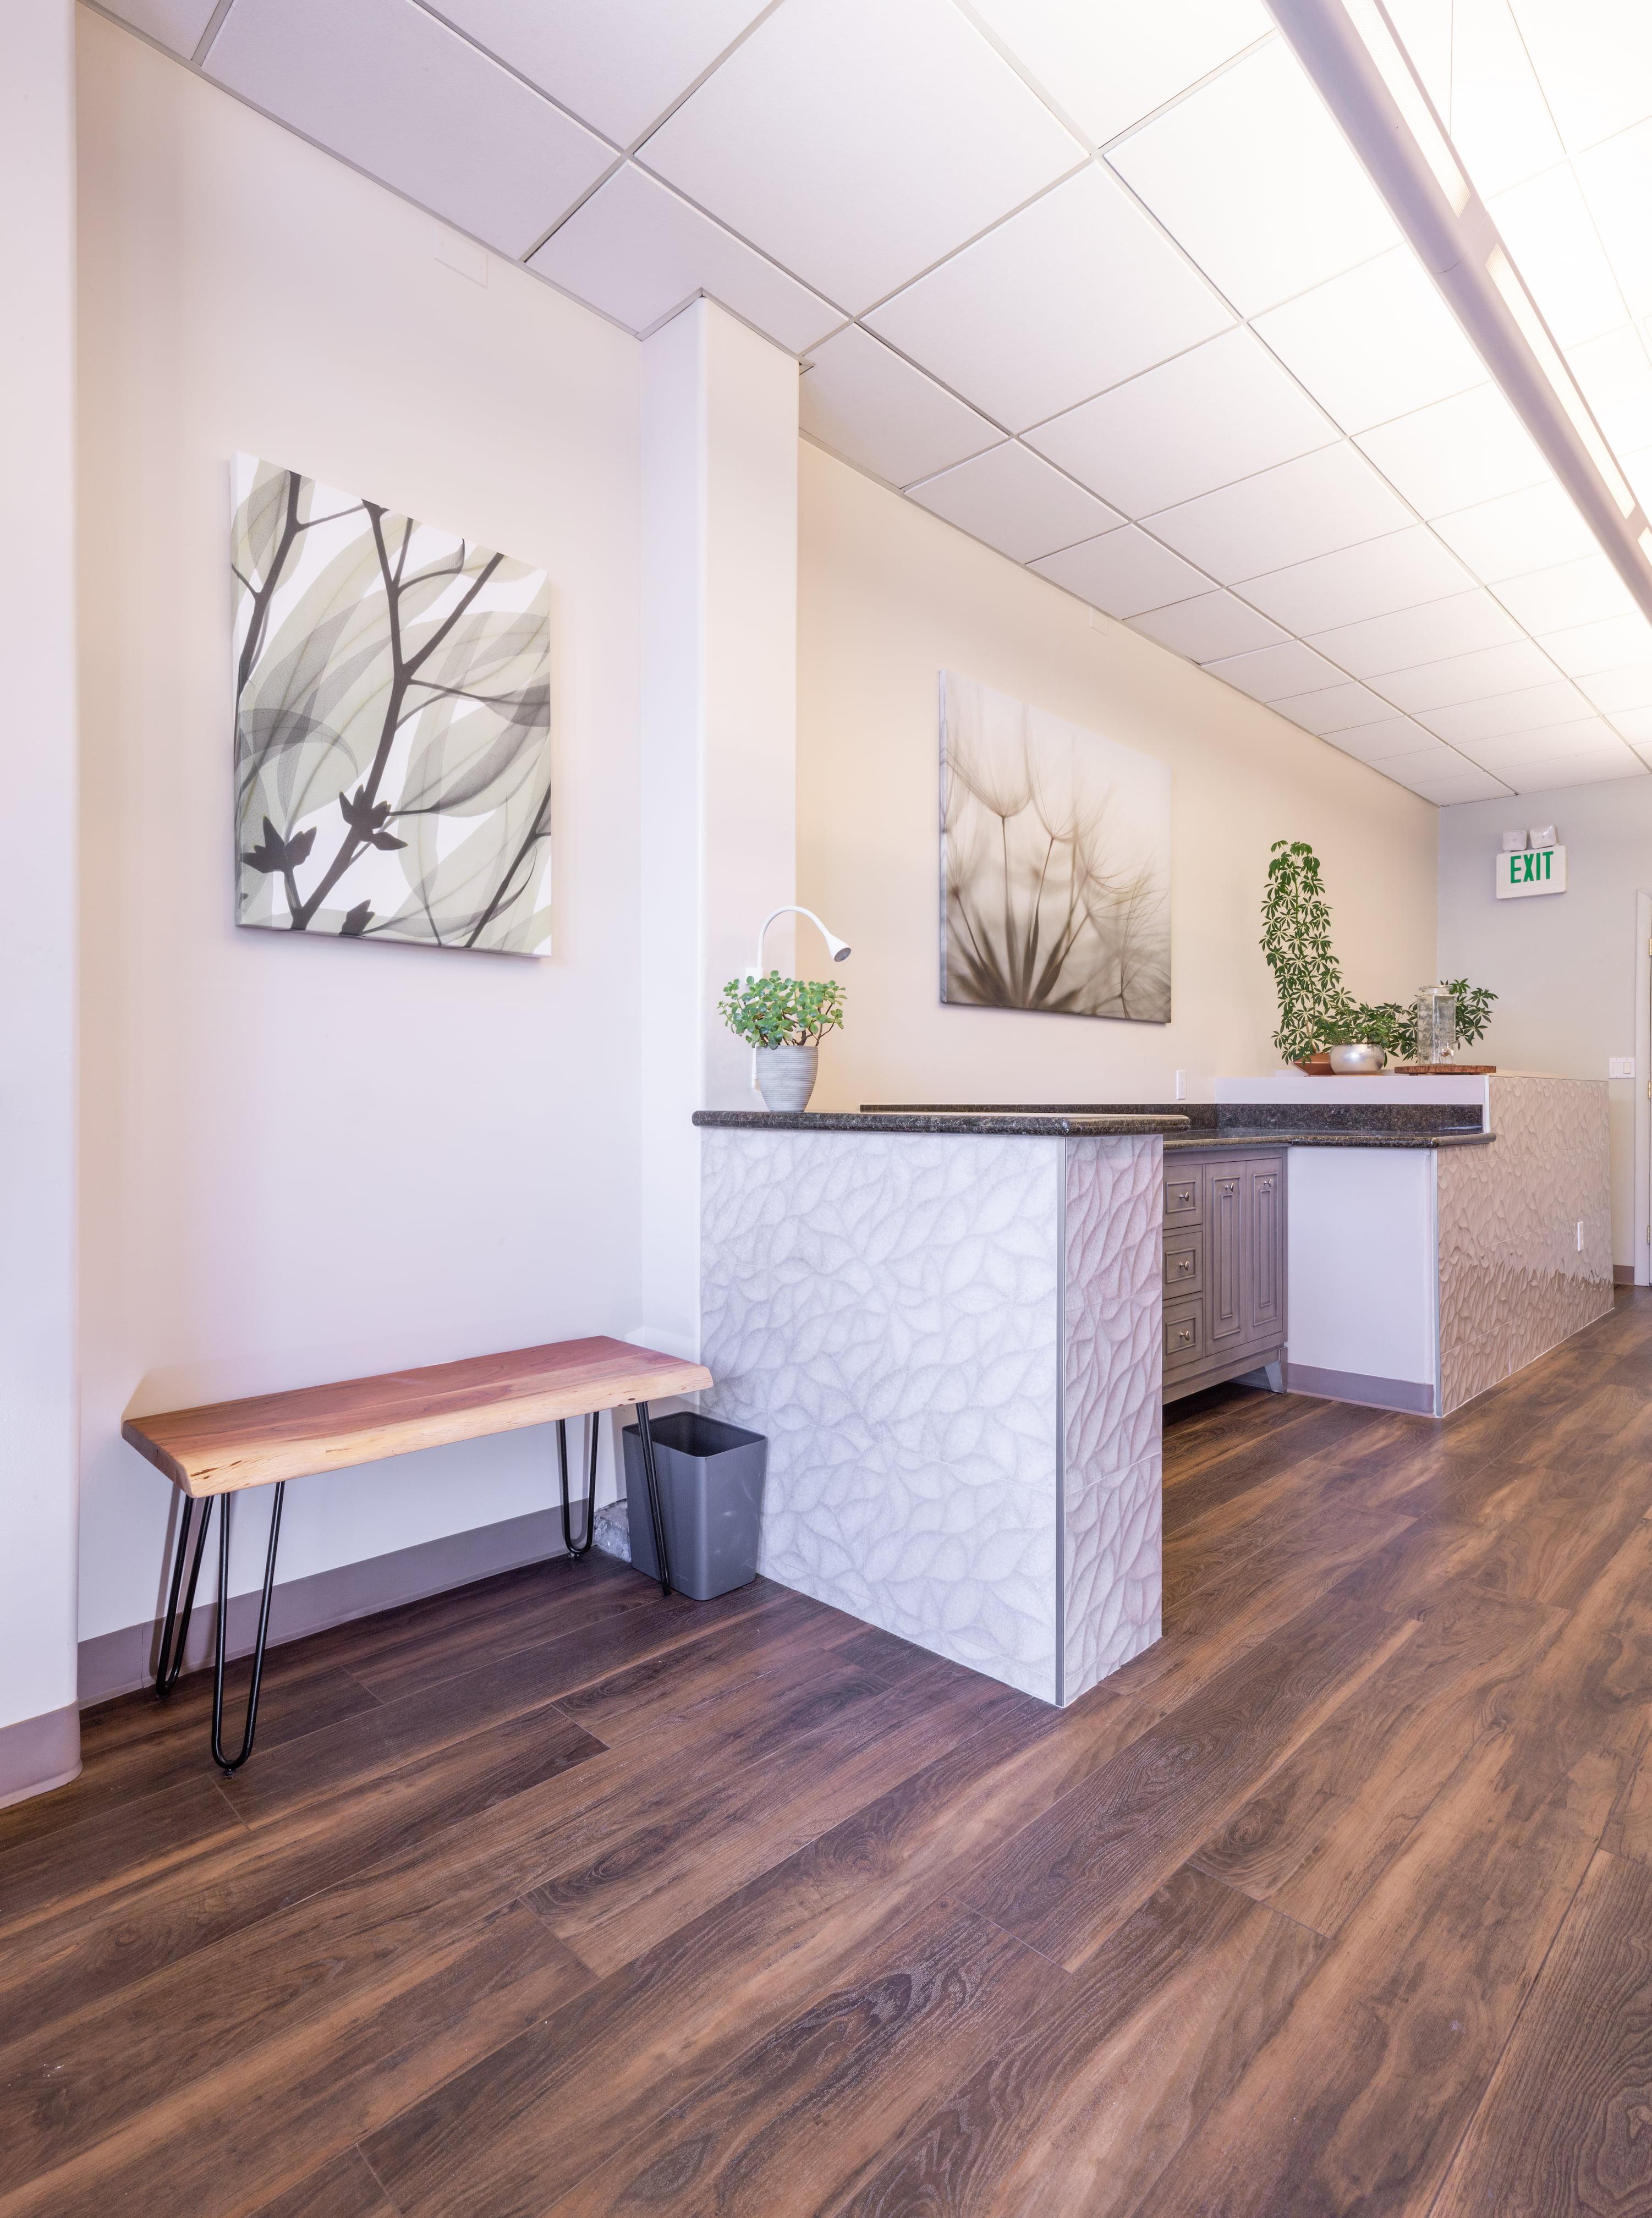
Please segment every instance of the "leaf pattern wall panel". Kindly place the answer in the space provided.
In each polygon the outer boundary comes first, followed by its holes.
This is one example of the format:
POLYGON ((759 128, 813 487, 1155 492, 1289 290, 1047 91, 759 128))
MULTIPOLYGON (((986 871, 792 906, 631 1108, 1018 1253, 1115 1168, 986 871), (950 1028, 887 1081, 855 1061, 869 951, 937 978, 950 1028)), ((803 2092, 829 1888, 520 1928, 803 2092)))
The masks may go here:
POLYGON ((1066 1142, 1063 1540, 1063 1701, 1070 1701, 1161 1637, 1161 1442, 1163 1149, 1154 1139, 1066 1142))
POLYGON ((282 467, 238 455, 232 466, 238 922, 272 929, 512 953, 543 953, 548 949, 551 836, 548 592, 545 572, 282 467))
POLYGON ((1439 1150, 1437 1160, 1442 1413, 1451 1412, 1610 1310, 1612 1304, 1607 1090, 1605 1083, 1500 1075, 1489 1079, 1492 1145, 1439 1150), (1575 1226, 1584 1225, 1583 1249, 1577 1248, 1575 1226))
POLYGON ((1055 1699, 1058 1234, 1061 1143, 1015 1137, 775 1132, 755 1129, 702 1132, 702 1354, 716 1382, 706 1408, 770 1437, 760 1569, 776 1580, 1049 1701, 1055 1699))

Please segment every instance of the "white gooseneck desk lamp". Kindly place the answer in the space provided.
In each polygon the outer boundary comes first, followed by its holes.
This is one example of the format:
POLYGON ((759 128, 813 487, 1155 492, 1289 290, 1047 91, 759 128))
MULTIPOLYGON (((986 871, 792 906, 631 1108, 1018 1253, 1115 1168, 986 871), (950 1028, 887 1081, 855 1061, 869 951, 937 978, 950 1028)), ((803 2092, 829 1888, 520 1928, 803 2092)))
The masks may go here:
MULTIPOLYGON (((756 978, 763 974, 764 945, 768 930, 780 916, 789 914, 802 915, 814 923, 821 933, 834 963, 843 963, 853 952, 850 945, 830 931, 814 912, 798 904, 787 904, 775 908, 764 920, 758 935, 755 968, 747 971, 747 978, 756 978)), ((752 1053, 751 1085, 753 1091, 758 1090, 756 1050, 752 1053)))

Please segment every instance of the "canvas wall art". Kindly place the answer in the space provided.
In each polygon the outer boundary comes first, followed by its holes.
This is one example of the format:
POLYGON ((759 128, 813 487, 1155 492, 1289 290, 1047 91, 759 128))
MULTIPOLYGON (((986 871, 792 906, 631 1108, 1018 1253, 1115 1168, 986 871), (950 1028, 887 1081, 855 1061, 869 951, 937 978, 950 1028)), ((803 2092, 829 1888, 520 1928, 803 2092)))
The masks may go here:
POLYGON ((1170 769, 1158 760, 947 671, 941 674, 942 793, 942 1001, 1160 1024, 1171 1019, 1170 769))
POLYGON ((239 455, 232 466, 238 922, 274 930, 523 954, 546 953, 549 942, 550 784, 548 598, 546 572, 282 467, 239 455))

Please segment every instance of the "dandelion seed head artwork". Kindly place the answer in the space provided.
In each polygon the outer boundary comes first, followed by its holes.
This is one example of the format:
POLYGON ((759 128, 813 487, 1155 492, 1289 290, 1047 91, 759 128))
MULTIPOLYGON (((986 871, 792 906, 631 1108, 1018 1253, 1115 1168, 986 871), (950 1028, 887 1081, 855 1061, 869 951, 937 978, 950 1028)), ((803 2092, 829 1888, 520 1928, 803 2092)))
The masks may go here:
POLYGON ((549 942, 550 795, 548 601, 546 573, 374 503, 244 455, 232 462, 238 922, 282 931, 524 954, 546 952, 549 942))
POLYGON ((1167 765, 947 671, 941 674, 942 790, 942 1001, 1160 1024, 1171 1019, 1170 877, 1171 777, 1167 765))

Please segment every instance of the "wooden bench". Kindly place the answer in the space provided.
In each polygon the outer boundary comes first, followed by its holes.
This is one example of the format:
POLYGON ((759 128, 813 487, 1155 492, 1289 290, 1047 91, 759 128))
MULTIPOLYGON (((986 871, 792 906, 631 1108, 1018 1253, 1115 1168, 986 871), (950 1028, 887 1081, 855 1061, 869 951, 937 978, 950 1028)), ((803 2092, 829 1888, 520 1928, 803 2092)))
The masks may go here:
POLYGON ((125 1421, 121 1436, 170 1480, 183 1497, 157 1671, 157 1694, 168 1695, 179 1676, 213 1501, 221 1497, 219 1591, 211 1743, 214 1761, 231 1775, 251 1755, 273 1589, 284 1489, 288 1479, 372 1462, 417 1449, 544 1423, 555 1422, 565 1543, 576 1558, 588 1551, 593 1533, 598 1414, 634 1405, 663 1593, 671 1592, 648 1408, 649 1401, 709 1387, 711 1374, 701 1365, 605 1337, 592 1337, 125 1421), (266 1563, 242 1746, 232 1758, 223 1751, 222 1730, 232 1501, 236 1493, 268 1484, 275 1486, 266 1563), (584 1539, 574 1542, 568 1486, 566 1419, 590 1416, 590 1487, 584 1539), (194 1524, 194 1551, 185 1589, 183 1579, 194 1524))

